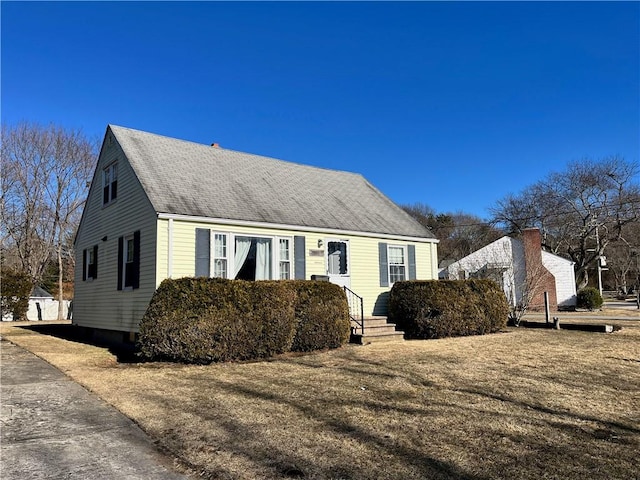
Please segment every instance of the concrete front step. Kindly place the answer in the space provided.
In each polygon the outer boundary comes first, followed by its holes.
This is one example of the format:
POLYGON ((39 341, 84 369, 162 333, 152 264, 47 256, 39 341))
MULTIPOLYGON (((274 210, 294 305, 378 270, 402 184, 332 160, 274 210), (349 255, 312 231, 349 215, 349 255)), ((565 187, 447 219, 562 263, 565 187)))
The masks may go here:
POLYGON ((375 343, 390 342, 404 342, 404 332, 395 331, 394 333, 388 333, 377 335, 372 335, 368 334, 362 335, 351 335, 351 339, 350 342, 353 343, 363 345, 375 343))
POLYGON ((391 324, 387 322, 387 318, 385 317, 365 317, 364 319, 365 329, 368 327, 384 326, 389 325, 394 325, 395 327, 395 324, 391 324))
POLYGON ((364 344, 393 341, 404 341, 404 333, 396 330, 396 325, 392 323, 388 323, 386 317, 366 317, 364 320, 364 335, 361 334, 360 330, 360 326, 353 322, 352 323, 356 333, 351 336, 351 343, 364 344))

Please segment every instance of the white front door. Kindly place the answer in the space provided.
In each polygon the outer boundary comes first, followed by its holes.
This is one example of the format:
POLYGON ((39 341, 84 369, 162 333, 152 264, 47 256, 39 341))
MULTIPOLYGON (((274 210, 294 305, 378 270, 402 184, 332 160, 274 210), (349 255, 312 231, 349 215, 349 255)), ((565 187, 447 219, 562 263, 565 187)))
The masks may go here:
POLYGON ((350 287, 350 268, 349 245, 349 240, 325 239, 326 249, 326 270, 330 282, 343 286, 350 287))

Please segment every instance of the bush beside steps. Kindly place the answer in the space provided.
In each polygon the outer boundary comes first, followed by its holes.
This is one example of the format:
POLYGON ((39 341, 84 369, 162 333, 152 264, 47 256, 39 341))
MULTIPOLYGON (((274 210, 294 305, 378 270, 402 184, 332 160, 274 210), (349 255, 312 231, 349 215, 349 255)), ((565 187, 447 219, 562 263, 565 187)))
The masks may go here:
POLYGON ((164 280, 154 294, 140 325, 138 348, 141 357, 148 360, 165 360, 189 363, 204 363, 264 358, 291 351, 301 352, 339 347, 348 341, 350 330, 347 299, 340 286, 325 282, 300 280, 282 281, 249 281, 212 278, 182 278, 164 280))
POLYGON ((471 279, 469 280, 441 280, 396 282, 391 289, 389 300, 389 321, 396 324, 399 329, 405 332, 405 337, 415 339, 431 339, 455 336, 476 335, 496 332, 505 329, 509 310, 504 293, 494 281, 485 279, 471 279))

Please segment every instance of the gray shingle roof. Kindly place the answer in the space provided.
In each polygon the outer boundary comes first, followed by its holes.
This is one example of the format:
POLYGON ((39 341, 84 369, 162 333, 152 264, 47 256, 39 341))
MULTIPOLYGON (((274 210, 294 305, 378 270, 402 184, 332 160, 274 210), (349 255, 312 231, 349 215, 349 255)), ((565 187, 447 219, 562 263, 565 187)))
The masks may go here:
POLYGON ((433 234, 391 201, 359 174, 318 168, 171 138, 127 128, 110 125, 111 130, 125 153, 157 213, 164 213, 322 228, 428 238, 434 238, 433 234))
POLYGON ((30 297, 43 298, 54 298, 53 295, 48 292, 41 287, 37 286, 33 288, 33 290, 30 296, 30 297))

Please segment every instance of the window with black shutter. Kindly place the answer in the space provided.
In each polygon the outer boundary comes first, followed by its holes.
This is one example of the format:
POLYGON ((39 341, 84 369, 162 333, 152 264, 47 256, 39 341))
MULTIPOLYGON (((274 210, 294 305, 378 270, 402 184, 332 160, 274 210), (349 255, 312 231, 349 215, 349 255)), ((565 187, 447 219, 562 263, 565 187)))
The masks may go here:
POLYGON ((95 279, 97 278, 98 250, 98 246, 96 245, 91 248, 83 250, 83 281, 95 279))
POLYGON ((132 235, 125 236, 118 239, 118 290, 131 289, 135 289, 139 288, 140 265, 140 231, 137 231, 132 235))

